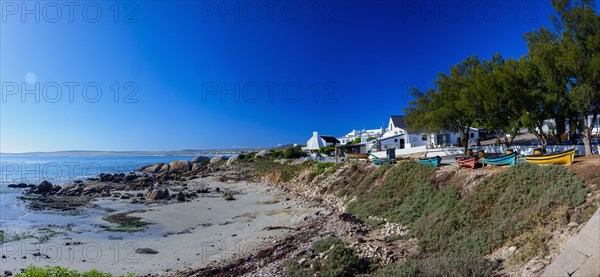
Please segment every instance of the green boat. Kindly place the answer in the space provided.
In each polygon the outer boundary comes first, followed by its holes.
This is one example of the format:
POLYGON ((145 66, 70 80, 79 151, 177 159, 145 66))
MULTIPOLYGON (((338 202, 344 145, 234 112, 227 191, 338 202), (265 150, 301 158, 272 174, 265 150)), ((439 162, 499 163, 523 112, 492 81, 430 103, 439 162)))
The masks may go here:
POLYGON ((512 153, 500 157, 494 158, 483 158, 479 160, 479 163, 481 163, 485 166, 486 165, 497 165, 495 166, 502 165, 514 165, 516 162, 517 155, 516 153, 512 153))
POLYGON ((434 165, 432 166, 438 167, 441 162, 441 157, 437 156, 435 157, 423 158, 419 158, 419 162, 423 164, 434 165))

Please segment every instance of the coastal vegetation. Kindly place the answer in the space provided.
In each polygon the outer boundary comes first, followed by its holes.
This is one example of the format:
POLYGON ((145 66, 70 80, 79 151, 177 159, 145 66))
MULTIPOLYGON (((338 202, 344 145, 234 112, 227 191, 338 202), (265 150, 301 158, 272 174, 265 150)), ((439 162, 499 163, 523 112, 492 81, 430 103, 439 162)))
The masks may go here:
MULTIPOLYGON (((18 273, 14 276, 19 277, 40 277, 44 276, 63 277, 112 277, 113 275, 109 273, 106 273, 93 269, 89 271, 81 272, 71 269, 64 267, 57 266, 43 267, 31 265, 24 269, 22 273, 18 273)), ((129 275, 120 275, 122 276, 132 277, 136 275, 131 272, 129 275)))
POLYGON ((119 232, 135 232, 139 231, 144 230, 149 223, 142 220, 142 218, 129 215, 132 213, 144 212, 144 210, 136 210, 134 211, 126 212, 109 215, 104 217, 104 221, 105 220, 118 226, 106 226, 104 229, 108 231, 119 232))
POLYGON ((495 132, 498 140, 507 147, 511 146, 515 137, 524 128, 537 137, 544 149, 552 139, 559 145, 568 137, 573 137, 576 129, 581 135, 587 155, 592 155, 591 140, 591 131, 600 111, 600 55, 600 16, 595 12, 593 0, 553 0, 552 4, 558 16, 551 16, 554 23, 553 30, 545 27, 524 34, 528 49, 528 55, 515 59, 505 59, 499 54, 493 55, 490 60, 482 60, 474 55, 451 67, 448 73, 440 73, 434 81, 434 88, 425 91, 414 88, 410 94, 415 98, 405 110, 408 126, 414 130, 439 131, 455 131, 461 133, 461 144, 466 148, 471 127, 481 127, 495 132), (542 128, 549 119, 553 120, 547 132, 542 128), (568 135, 566 128, 567 124, 571 125, 568 135))

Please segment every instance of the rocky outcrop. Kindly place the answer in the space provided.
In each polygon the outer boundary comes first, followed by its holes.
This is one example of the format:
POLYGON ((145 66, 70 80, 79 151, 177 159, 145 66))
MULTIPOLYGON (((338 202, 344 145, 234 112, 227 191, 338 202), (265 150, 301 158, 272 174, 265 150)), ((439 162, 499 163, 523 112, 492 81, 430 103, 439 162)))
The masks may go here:
POLYGON ((35 188, 34 192, 37 193, 48 193, 52 190, 53 186, 49 181, 44 180, 44 181, 37 185, 35 188))
POLYGON ((207 163, 204 161, 209 161, 210 159, 210 158, 203 156, 200 156, 193 158, 191 161, 192 164, 201 163, 207 163))
POLYGON ((262 158, 266 157, 269 153, 269 151, 267 150, 262 150, 258 152, 255 156, 256 157, 262 158))
POLYGON ((192 167, 190 162, 186 160, 177 160, 179 161, 174 161, 169 164, 169 172, 176 172, 183 173, 189 171, 192 167))
POLYGON ((238 155, 234 155, 232 156, 226 161, 225 166, 230 167, 238 160, 238 155))
POLYGON ((222 161, 228 160, 227 159, 227 158, 223 156, 217 156, 213 157, 210 161, 210 164, 213 165, 214 165, 222 161))
POLYGON ((160 163, 156 164, 148 166, 142 168, 141 172, 152 173, 157 173, 161 169, 164 164, 163 163, 160 163))

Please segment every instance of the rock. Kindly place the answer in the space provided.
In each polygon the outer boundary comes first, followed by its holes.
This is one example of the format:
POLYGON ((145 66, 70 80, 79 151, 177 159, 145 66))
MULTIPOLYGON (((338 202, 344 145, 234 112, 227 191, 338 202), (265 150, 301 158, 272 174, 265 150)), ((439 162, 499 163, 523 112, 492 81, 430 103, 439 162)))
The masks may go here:
POLYGON ((138 193, 137 192, 136 197, 140 198, 144 197, 144 194, 142 193, 138 193))
POLYGON ((267 150, 262 150, 258 152, 255 156, 256 157, 262 158, 266 157, 269 153, 269 151, 267 150))
POLYGON ((231 193, 227 192, 226 191, 223 195, 224 199, 228 201, 236 200, 231 193))
POLYGON ((192 164, 201 163, 205 163, 205 161, 209 161, 210 159, 210 158, 203 156, 200 156, 193 158, 191 161, 192 164))
POLYGON ((156 173, 161 169, 164 164, 163 163, 160 163, 152 165, 146 167, 141 170, 142 172, 151 173, 156 173))
POLYGON ((215 192, 220 192, 220 188, 218 186, 216 189, 215 187, 215 192))
POLYGON ((36 187, 36 191, 39 193, 46 193, 51 191, 53 187, 53 185, 49 182, 45 180, 44 181, 37 185, 36 187))
POLYGON ((223 156, 217 156, 213 157, 210 161, 210 164, 213 165, 222 161, 225 161, 227 158, 223 156))
POLYGON ((225 166, 229 167, 233 165, 236 160, 237 162, 238 156, 239 155, 234 155, 232 156, 226 161, 225 166))
POLYGON ((149 248, 139 248, 135 250, 135 253, 140 254, 156 254, 160 253, 156 250, 149 248))
POLYGON ((185 197, 184 193, 180 191, 181 192, 178 192, 176 197, 177 201, 183 202, 184 200, 185 202, 185 197))
POLYGON ((159 173, 164 173, 169 172, 170 166, 169 164, 163 164, 161 168, 159 169, 159 173))
POLYGON ((508 250, 513 253, 517 250, 517 247, 515 246, 510 246, 508 250))
POLYGON ((169 165, 169 172, 180 172, 180 173, 189 171, 192 167, 190 162, 185 160, 180 160, 176 161, 172 161, 169 165))
POLYGON ((122 195, 121 195, 120 199, 130 199, 131 197, 131 195, 127 193, 122 195))
POLYGON ((98 188, 94 186, 89 186, 91 187, 85 187, 81 192, 82 195, 86 195, 94 193, 98 193, 99 192, 98 188))
POLYGON ((159 200, 164 199, 169 197, 169 192, 166 188, 163 190, 156 188, 152 188, 154 189, 150 189, 146 195, 146 198, 149 200, 159 200))
POLYGON ((134 174, 129 174, 125 176, 124 181, 129 182, 130 182, 138 178, 138 176, 134 174))
POLYGON ((195 171, 203 168, 206 167, 204 164, 200 163, 193 163, 192 166, 192 171, 195 171))

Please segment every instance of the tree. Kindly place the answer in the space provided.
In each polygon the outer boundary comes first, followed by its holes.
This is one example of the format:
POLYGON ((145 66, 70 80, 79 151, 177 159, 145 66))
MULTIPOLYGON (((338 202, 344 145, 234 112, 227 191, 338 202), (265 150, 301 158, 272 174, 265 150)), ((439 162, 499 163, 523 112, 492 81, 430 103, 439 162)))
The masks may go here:
POLYGON ((478 98, 480 93, 476 86, 476 81, 477 73, 481 68, 481 63, 475 55, 465 59, 460 63, 451 67, 448 75, 441 72, 435 82, 437 89, 431 89, 426 92, 419 91, 418 89, 412 89, 411 94, 415 99, 409 103, 408 107, 403 111, 407 116, 406 122, 410 130, 419 131, 437 132, 448 131, 459 132, 461 135, 461 144, 467 149, 470 129, 475 123, 480 121, 482 108, 481 104, 472 100, 478 98))
POLYGON ((592 155, 591 142, 591 131, 594 123, 597 119, 600 107, 600 16, 596 14, 591 0, 553 0, 552 4, 558 15, 552 17, 555 29, 560 33, 560 55, 557 61, 557 66, 562 76, 568 80, 567 87, 569 94, 571 108, 581 120, 576 120, 576 126, 582 136, 585 147, 586 155, 592 155))

